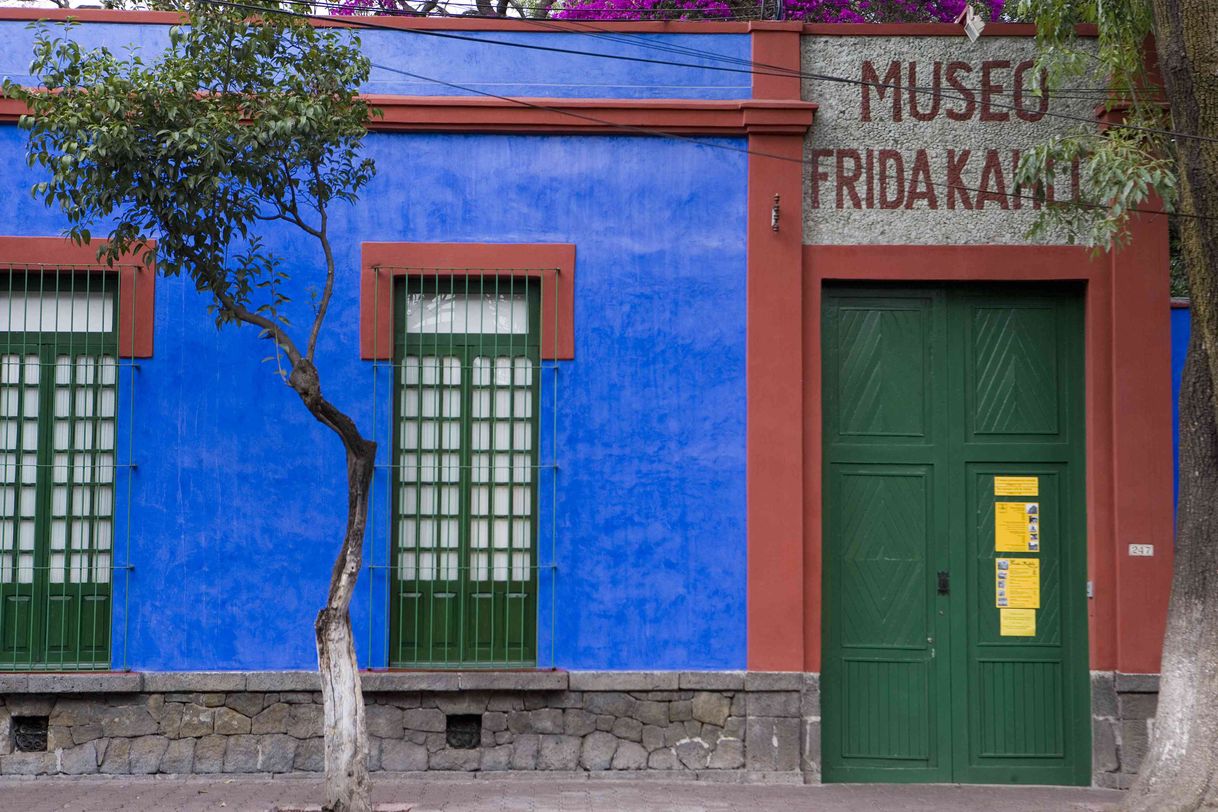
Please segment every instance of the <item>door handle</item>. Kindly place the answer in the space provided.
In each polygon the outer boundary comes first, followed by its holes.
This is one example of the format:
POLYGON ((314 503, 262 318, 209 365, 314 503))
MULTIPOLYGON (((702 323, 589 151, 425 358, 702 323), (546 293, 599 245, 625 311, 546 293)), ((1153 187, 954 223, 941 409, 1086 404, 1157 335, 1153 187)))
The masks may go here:
POLYGON ((942 595, 946 595, 950 594, 950 577, 949 572, 944 570, 937 573, 938 590, 938 594, 942 595))

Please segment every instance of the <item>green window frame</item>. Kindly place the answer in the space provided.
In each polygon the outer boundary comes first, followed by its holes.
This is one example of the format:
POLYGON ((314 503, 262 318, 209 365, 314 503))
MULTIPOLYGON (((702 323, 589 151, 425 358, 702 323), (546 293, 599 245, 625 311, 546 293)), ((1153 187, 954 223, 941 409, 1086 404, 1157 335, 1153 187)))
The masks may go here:
POLYGON ((31 267, 0 275, 0 670, 106 670, 110 668, 118 414, 118 281, 112 274, 31 267))
POLYGON ((537 659, 537 539, 541 355, 540 350, 540 285, 522 276, 473 275, 404 277, 395 288, 394 436, 391 543, 390 667, 534 667, 537 659))

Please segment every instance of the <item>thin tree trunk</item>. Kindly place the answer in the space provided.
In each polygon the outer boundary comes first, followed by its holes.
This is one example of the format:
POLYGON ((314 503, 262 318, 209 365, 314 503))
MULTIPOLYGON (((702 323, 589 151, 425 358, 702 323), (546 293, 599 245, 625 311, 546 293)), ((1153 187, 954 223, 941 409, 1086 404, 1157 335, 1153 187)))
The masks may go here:
POLYGON ((1175 130, 1196 137, 1175 138, 1180 179, 1180 238, 1192 299, 1193 334, 1180 397, 1180 496, 1176 527, 1174 576, 1162 662, 1159 703, 1150 750, 1124 806, 1129 810, 1166 812, 1218 807, 1218 423, 1214 381, 1218 380, 1218 140, 1218 4, 1211 0, 1154 0, 1156 47, 1175 130))
POLYGON ((376 449, 376 444, 363 438, 353 421, 322 397, 316 370, 310 361, 301 359, 293 368, 289 383, 315 417, 338 434, 346 450, 348 485, 348 518, 344 539, 333 568, 326 604, 318 613, 315 628, 324 713, 325 784, 323 809, 329 812, 368 812, 371 808, 371 790, 368 772, 365 710, 350 621, 349 606, 362 564, 363 545, 376 449))

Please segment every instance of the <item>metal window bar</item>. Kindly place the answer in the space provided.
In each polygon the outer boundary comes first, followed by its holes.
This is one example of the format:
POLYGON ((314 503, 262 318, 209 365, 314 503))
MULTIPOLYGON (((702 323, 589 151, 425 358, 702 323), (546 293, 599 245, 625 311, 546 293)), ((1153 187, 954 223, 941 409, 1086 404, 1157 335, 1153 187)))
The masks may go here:
MULTIPOLYGON (((117 572, 122 572, 126 594, 130 567, 116 562, 116 490, 131 471, 130 444, 126 462, 119 461, 119 434, 130 435, 130 420, 120 425, 120 392, 133 383, 133 363, 119 355, 120 281, 122 276, 98 267, 65 267, 41 265, 0 265, 0 670, 23 671, 108 670, 112 661, 112 600, 117 572)), ((127 489, 124 560, 130 561, 130 481, 121 484, 127 489)))
MULTIPOLYGON (((374 500, 373 511, 385 512, 386 551, 367 566, 388 571, 389 667, 474 668, 537 667, 539 571, 556 575, 556 433, 549 438, 553 460, 541 463, 542 403, 554 412, 545 423, 556 432, 557 363, 541 361, 541 336, 556 337, 558 309, 543 301, 541 276, 556 269, 524 269, 380 268, 374 292, 395 297, 394 361, 374 363, 374 399, 381 371, 392 376, 392 405, 383 436, 391 458, 378 465, 377 475, 384 480, 385 499, 374 500), (550 479, 550 514, 545 522, 539 514, 539 479, 550 479), (539 563, 541 538, 549 541, 549 563, 539 563), (543 313, 554 319, 543 328, 543 313)), ((553 665, 553 585, 551 581, 549 661, 553 665)))

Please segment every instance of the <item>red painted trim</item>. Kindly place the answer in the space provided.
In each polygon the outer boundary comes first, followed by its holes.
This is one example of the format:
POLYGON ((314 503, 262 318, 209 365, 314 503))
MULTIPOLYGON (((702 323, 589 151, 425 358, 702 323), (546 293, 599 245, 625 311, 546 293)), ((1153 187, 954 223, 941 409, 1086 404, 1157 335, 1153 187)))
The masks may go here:
MULTIPOLYGON (((832 23, 805 24, 801 30, 805 35, 838 36, 958 37, 963 38, 962 26, 950 23, 858 23, 854 24, 832 23)), ((1035 37, 1036 25, 1027 23, 986 23, 982 33, 982 37, 1035 37)), ((1084 37, 1098 37, 1098 29, 1095 25, 1084 24, 1075 26, 1076 35, 1084 37)))
POLYGON ((575 246, 571 244, 519 244, 363 242, 361 253, 360 349, 363 360, 391 359, 394 353, 392 278, 404 276, 460 276, 491 271, 506 277, 539 277, 542 281, 541 356, 545 359, 569 360, 574 358, 574 306, 575 246))
POLYGON ((1187 297, 1173 297, 1171 300, 1170 305, 1172 309, 1191 309, 1191 299, 1187 297))
MULTIPOLYGON (((402 17, 378 16, 353 18, 389 29, 476 31, 523 31, 541 33, 587 33, 591 26, 626 33, 675 33, 736 34, 747 33, 755 23, 743 22, 683 21, 590 21, 586 22, 553 20, 534 21, 517 19, 457 17, 402 17)), ((84 22, 121 24, 174 25, 185 21, 185 16, 174 12, 109 10, 99 9, 4 8, 0 10, 0 20, 35 21, 64 21, 70 18, 84 22)), ((314 23, 321 27, 349 27, 351 23, 337 16, 331 19, 319 20, 314 23)))
POLYGON ((797 100, 767 101, 715 101, 668 99, 578 99, 524 98, 517 100, 470 97, 365 96, 384 115, 368 123, 371 131, 428 131, 562 133, 622 133, 624 128, 645 128, 680 134, 743 135, 752 132, 787 132, 804 134, 811 125, 815 105, 797 100))
POLYGON ((69 272, 86 269, 119 274, 119 354, 123 357, 143 358, 152 356, 155 303, 155 268, 144 265, 134 257, 126 258, 116 267, 108 267, 97 259, 97 244, 79 246, 66 239, 53 237, 0 236, 0 270, 8 270, 14 267, 39 266, 50 272, 69 272))
POLYGON ((1116 670, 1127 673, 1158 673, 1171 586, 1174 548, 1171 380, 1170 289, 1168 277, 1169 245, 1167 217, 1139 213, 1129 220, 1129 244, 1111 255, 1113 290, 1112 302, 1114 390, 1113 459, 1114 548, 1116 575, 1116 670), (1130 543, 1155 545, 1153 557, 1132 557, 1127 554, 1130 543))
MULTIPOLYGON (((747 423, 748 669, 794 671, 804 669, 805 590, 820 582, 803 568, 803 406, 801 341, 802 177, 789 162, 769 156, 800 160, 803 148, 802 132, 768 133, 750 133, 747 205, 747 423), (770 224, 775 194, 780 196, 779 230, 774 231, 770 224)), ((752 57, 755 62, 798 70, 801 61, 798 25, 757 26, 752 34, 752 57)), ((798 76, 753 75, 753 99, 799 99, 800 88, 798 76)))
MULTIPOLYGON (((575 133, 598 134, 630 132, 630 128, 644 128, 676 134, 745 135, 754 132, 804 134, 811 124, 816 104, 795 100, 726 101, 625 99, 574 99, 531 98, 515 100, 477 97, 436 97, 369 95, 363 97, 383 114, 369 120, 368 130, 384 132, 489 132, 512 133, 575 133)), ((28 110, 22 102, 0 97, 0 123, 14 123, 28 110)))
MULTIPOLYGON (((819 572, 822 546, 821 508, 820 295, 824 280, 935 281, 1017 281, 1076 280, 1085 282, 1088 570, 1096 595, 1089 603, 1091 668, 1139 673, 1156 672, 1171 570, 1171 423, 1168 374, 1169 330, 1166 275, 1167 249, 1164 219, 1144 215, 1136 225, 1130 248, 1114 257, 1093 258, 1086 249, 1067 246, 805 246, 804 251, 804 396, 806 407, 805 569, 819 572), (1131 559, 1125 553, 1126 543, 1155 543, 1155 557, 1131 559)), ((810 586, 805 615, 814 621, 807 628, 808 670, 819 670, 820 616, 819 592, 810 586)))

